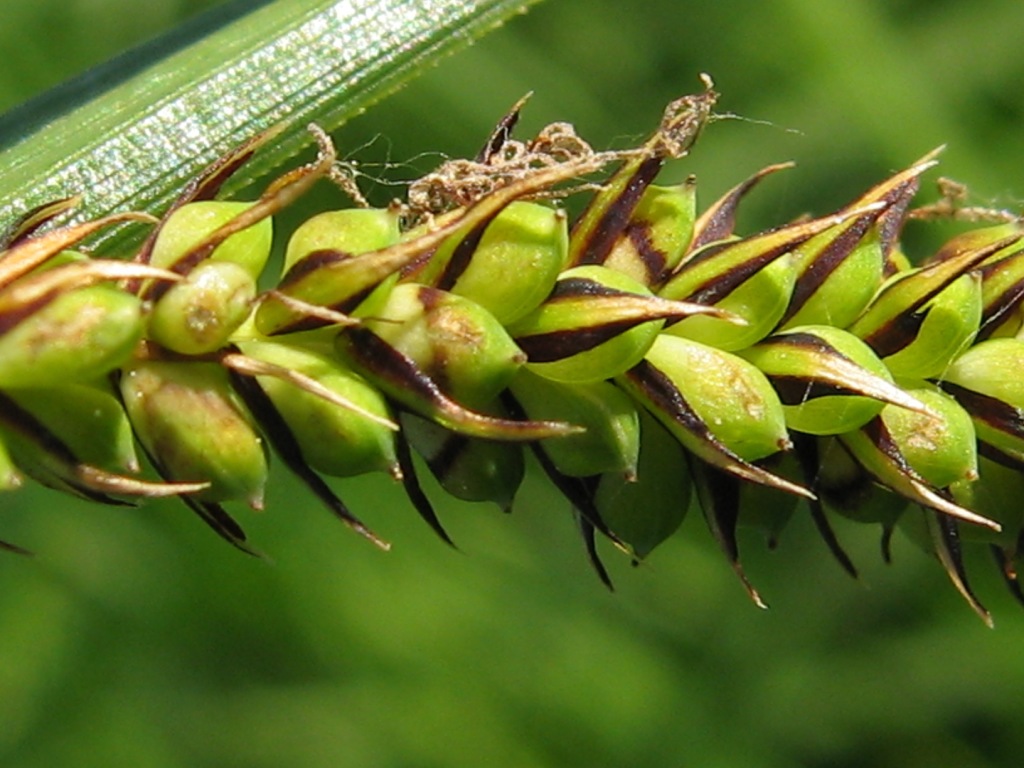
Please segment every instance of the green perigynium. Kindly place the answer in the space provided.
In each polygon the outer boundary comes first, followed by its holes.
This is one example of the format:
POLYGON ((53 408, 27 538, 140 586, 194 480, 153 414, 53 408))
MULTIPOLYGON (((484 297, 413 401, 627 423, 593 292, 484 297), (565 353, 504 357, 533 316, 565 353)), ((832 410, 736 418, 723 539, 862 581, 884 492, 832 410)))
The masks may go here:
POLYGON ((141 360, 126 367, 121 374, 121 397, 138 439, 162 476, 167 480, 208 483, 208 487, 196 494, 195 499, 211 502, 243 501, 254 508, 262 508, 267 466, 264 443, 252 419, 231 387, 228 371, 216 363, 172 360, 141 360))
POLYGON ((504 325, 512 323, 539 306, 550 293, 560 272, 566 267, 569 238, 566 211, 535 203, 515 201, 502 210, 491 220, 457 233, 444 242, 416 274, 416 280, 473 300, 504 325))
POLYGON ((395 445, 395 425, 390 421, 393 417, 387 401, 378 391, 349 369, 339 363, 330 351, 307 344, 289 344, 267 340, 252 340, 238 343, 242 352, 254 360, 283 368, 309 378, 343 402, 329 400, 322 392, 305 390, 300 383, 275 376, 270 372, 255 378, 293 434, 303 458, 313 469, 326 475, 344 477, 378 471, 400 476, 395 445), (337 450, 339 442, 345 446, 344 450, 337 450))
POLYGON ((586 477, 609 473, 619 473, 631 481, 635 480, 640 446, 639 414, 637 404, 623 392, 608 381, 569 383, 553 381, 526 369, 519 372, 509 385, 509 392, 518 402, 527 416, 536 419, 564 419, 586 429, 579 434, 539 441, 538 449, 545 451, 559 471, 569 476, 586 477))
POLYGON ((516 340, 527 352, 529 368, 538 374, 556 381, 589 382, 609 379, 629 369, 642 358, 662 328, 660 313, 664 308, 655 301, 646 287, 632 278, 605 266, 587 265, 569 269, 562 273, 545 302, 533 311, 513 324, 510 330, 516 340))
POLYGON ((864 342, 843 329, 823 324, 791 327, 741 351, 740 355, 753 363, 768 376, 781 397, 787 425, 792 429, 809 434, 838 434, 860 427, 878 414, 886 403, 912 409, 924 408, 915 399, 893 383, 891 374, 884 364, 864 342))
POLYGON ((243 162, 249 151, 231 153, 192 184, 160 219, 132 213, 69 228, 53 224, 72 200, 27 213, 0 246, 0 490, 15 490, 26 476, 66 492, 109 503, 141 496, 177 495, 220 535, 244 551, 254 552, 225 505, 261 506, 270 461, 277 458, 347 525, 386 548, 321 478, 380 472, 403 485, 414 508, 443 539, 449 538, 416 474, 425 466, 451 496, 512 509, 531 451, 541 469, 572 504, 592 562, 604 580, 596 534, 640 561, 677 529, 695 496, 715 539, 756 603, 764 602, 743 571, 736 528, 753 525, 775 542, 793 515, 809 514, 845 570, 856 572, 828 521, 833 514, 907 533, 936 557, 977 612, 988 617, 968 584, 959 541, 987 541, 1015 595, 1024 519, 1012 502, 1024 475, 1024 341, 1020 341, 1024 270, 1019 219, 958 235, 932 257, 910 267, 899 248, 899 233, 920 178, 936 161, 928 155, 831 214, 751 234, 736 232, 736 211, 747 191, 783 165, 765 168, 698 213, 696 180, 654 184, 664 164, 687 154, 710 116, 718 94, 706 91, 671 103, 654 133, 637 149, 596 153, 565 124, 551 125, 527 143, 508 135, 521 104, 505 118, 475 160, 452 160, 411 186, 407 203, 380 210, 361 206, 316 214, 287 235, 282 274, 262 293, 274 230, 272 217, 320 179, 337 176, 334 150, 321 134, 318 159, 281 177, 252 203, 215 200, 225 166, 243 162), (88 234, 129 221, 156 222, 149 239, 123 261, 93 259, 72 250, 88 234), (555 200, 584 193, 580 181, 616 164, 574 223, 555 200), (142 475, 141 456, 156 474, 142 475))

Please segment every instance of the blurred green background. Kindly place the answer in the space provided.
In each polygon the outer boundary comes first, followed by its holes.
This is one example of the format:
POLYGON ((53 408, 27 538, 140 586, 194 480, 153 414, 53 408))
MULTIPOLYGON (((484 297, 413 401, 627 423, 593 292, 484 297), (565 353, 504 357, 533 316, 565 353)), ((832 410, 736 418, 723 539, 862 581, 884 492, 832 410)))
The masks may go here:
MULTIPOLYGON (((177 504, 155 504, 139 510, 106 509, 31 489, 3 497, 0 536, 38 551, 36 559, 0 556, 0 765, 15 768, 62 766, 202 767, 341 766, 404 768, 567 766, 831 766, 1017 766, 1024 749, 1019 716, 1024 695, 1024 612, 1003 591, 982 553, 971 553, 975 586, 996 617, 997 630, 987 631, 955 593, 938 566, 899 539, 892 567, 879 563, 876 532, 837 522, 839 534, 863 570, 862 584, 846 579, 804 519, 794 523, 773 553, 753 534, 742 539, 748 572, 772 606, 766 613, 751 606, 696 515, 639 570, 605 549, 618 590, 610 595, 588 570, 566 506, 534 474, 509 517, 485 506, 445 503, 441 515, 463 551, 455 553, 436 541, 388 479, 373 477, 336 485, 353 509, 395 544, 386 556, 342 528, 282 474, 274 475, 265 514, 236 510, 255 542, 274 558, 272 566, 236 554, 177 504)), ((769 181, 749 200, 742 227, 767 226, 807 211, 824 212, 940 144, 948 144, 940 172, 970 184, 974 203, 1020 208, 1024 189, 1024 59, 1020 47, 1024 8, 1017 0, 777 0, 773 2, 549 0, 441 65, 335 134, 371 174, 386 160, 406 177, 448 154, 473 153, 493 123, 523 92, 536 92, 523 118, 524 135, 553 120, 569 120, 597 146, 625 146, 650 130, 668 99, 699 89, 698 72, 712 73, 723 96, 719 108, 741 118, 713 124, 689 159, 666 172, 674 180, 696 171, 704 202, 766 163, 793 159, 800 166, 769 181)), ((120 0, 0 0, 0 111, 214 3, 120 0)), ((397 194, 386 185, 369 186, 378 202, 397 194)), ((924 247, 931 238, 914 229, 908 235, 924 247)))

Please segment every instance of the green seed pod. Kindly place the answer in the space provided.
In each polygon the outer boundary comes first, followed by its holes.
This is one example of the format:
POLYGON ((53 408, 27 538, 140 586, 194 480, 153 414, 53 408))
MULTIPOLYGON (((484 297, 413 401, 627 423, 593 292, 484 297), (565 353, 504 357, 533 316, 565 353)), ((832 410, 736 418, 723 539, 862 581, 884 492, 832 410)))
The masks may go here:
POLYGON ((509 511, 516 493, 525 475, 525 463, 521 444, 472 438, 452 432, 436 424, 406 413, 401 420, 403 433, 411 445, 425 460, 429 468, 442 487, 453 497, 466 501, 496 503, 503 511, 509 511))
POLYGON ((635 478, 631 479, 619 471, 602 474, 593 500, 601 518, 609 528, 629 546, 633 557, 641 561, 679 528, 689 508, 692 486, 689 469, 684 451, 678 441, 645 410, 639 413, 640 429, 640 446, 635 478))
POLYGON ((268 468, 264 444, 230 385, 226 370, 217 364, 196 362, 139 361, 125 368, 120 381, 122 399, 136 435, 163 476, 170 480, 207 482, 210 486, 193 497, 200 502, 244 501, 254 508, 261 508, 268 468))
MULTIPOLYGON (((751 483, 742 483, 739 487, 738 516, 736 523, 738 527, 752 529, 764 535, 769 547, 774 549, 783 530, 793 517, 802 501, 798 496, 751 483)), ((777 453, 762 464, 777 475, 795 480, 801 478, 800 468, 796 458, 791 452, 777 453)))
POLYGON ((998 524, 954 503, 930 483, 912 467, 894 439, 883 419, 879 416, 860 429, 840 435, 838 439, 854 458, 877 482, 910 501, 950 517, 998 530, 998 524))
POLYGON ((985 250, 991 254, 985 259, 984 264, 993 264, 1021 250, 1021 239, 1024 234, 1024 222, 1016 220, 1002 224, 970 230, 957 235, 942 245, 932 258, 934 262, 941 262, 964 257, 965 255, 985 250))
POLYGON ((923 406, 894 383, 886 367, 863 341, 843 330, 821 325, 796 327, 776 334, 737 354, 754 364, 769 377, 783 404, 787 424, 791 429, 815 435, 839 434, 862 426, 880 413, 885 403, 923 411, 923 406))
POLYGON ((257 376, 257 381, 282 417, 298 443, 303 459, 315 470, 331 476, 346 477, 381 470, 397 477, 399 473, 396 455, 394 431, 381 423, 391 417, 385 398, 364 380, 338 363, 334 357, 294 345, 260 341, 251 341, 238 344, 244 353, 253 358, 307 376, 364 412, 345 407, 275 376, 267 375, 257 376))
POLYGON ((767 379, 756 367, 735 355, 685 339, 664 334, 659 336, 646 359, 615 381, 653 415, 692 453, 713 467, 746 481, 758 483, 807 497, 814 497, 807 489, 778 476, 751 462, 789 447, 781 404, 767 379))
POLYGON ((581 384, 569 384, 552 381, 522 369, 508 387, 528 418, 536 420, 563 419, 586 430, 579 434, 540 441, 540 445, 559 472, 572 477, 584 477, 606 473, 618 473, 630 478, 635 475, 640 447, 639 417, 636 405, 628 396, 612 384, 604 381, 581 384))
POLYGON ((652 185, 647 187, 623 232, 616 241, 604 263, 608 267, 628 275, 639 282, 652 288, 661 284, 678 264, 689 245, 693 236, 696 213, 696 179, 691 177, 681 184, 669 187, 652 185))
MULTIPOLYGON (((15 388, 57 385, 72 381, 96 380, 125 363, 131 356, 143 333, 142 302, 136 297, 109 285, 94 285, 48 296, 43 304, 26 316, 11 318, 14 324, 0 329, 0 387, 15 388)), ((7 314, 0 308, 0 318, 7 314)))
MULTIPOLYGON (((293 233, 286 250, 283 276, 277 288, 277 292, 310 304, 336 309, 343 312, 349 311, 385 278, 414 257, 414 253, 404 253, 392 258, 387 249, 399 242, 398 216, 395 211, 372 209, 348 209, 319 214, 306 221, 293 233)), ((265 335, 318 327, 326 324, 308 319, 300 312, 286 305, 271 294, 260 305, 255 316, 257 330, 265 335)))
POLYGON ((933 299, 921 310, 927 314, 914 341, 895 353, 884 357, 886 365, 895 376, 918 378, 941 376, 952 359, 970 346, 980 325, 982 309, 982 299, 980 275, 972 273, 961 276, 933 299))
POLYGON ((996 544, 1009 551, 1016 550, 1024 523, 1024 506, 1021 502, 1024 497, 1024 473, 981 456, 978 461, 978 477, 973 480, 965 479, 951 485, 950 489, 956 502, 1002 525, 1000 533, 976 526, 962 526, 961 532, 965 540, 996 544))
MULTIPOLYGON (((187 274, 191 267, 176 269, 181 264, 192 257, 197 246, 201 246, 215 231, 252 207, 252 202, 200 201, 186 204, 174 211, 161 228, 153 247, 149 264, 187 274)), ((262 272, 270 255, 273 230, 270 218, 265 218, 257 223, 233 234, 221 243, 207 257, 211 259, 232 262, 241 266, 255 281, 262 272)))
POLYGON ((846 210, 863 212, 811 238, 795 252, 797 278, 792 298, 780 328, 811 324, 823 324, 844 328, 860 315, 881 285, 888 256, 893 249, 908 206, 919 185, 919 175, 936 164, 934 151, 906 169, 878 184, 848 206, 846 210))
POLYGON ((978 438, 987 448, 987 454, 991 457, 1024 468, 1024 378, 1024 340, 1001 338, 987 340, 976 345, 952 362, 946 371, 941 386, 954 397, 972 416, 978 438))
POLYGON ((786 427, 783 407, 766 376, 752 364, 732 354, 696 341, 662 334, 647 353, 646 360, 666 375, 674 384, 680 394, 720 441, 743 460, 754 461, 787 449, 790 444, 786 427))
POLYGON ((893 440, 911 468, 934 487, 945 488, 956 483, 972 481, 978 477, 977 463, 976 436, 970 415, 951 397, 932 384, 922 381, 904 381, 900 382, 905 391, 927 407, 928 413, 887 405, 881 412, 881 417, 893 440))
POLYGON ((872 226, 876 215, 866 214, 860 218, 837 225, 835 232, 829 230, 814 237, 796 251, 796 281, 791 301, 780 327, 784 329, 811 324, 821 324, 844 328, 860 315, 882 283, 884 262, 880 232, 872 226), (823 261, 831 268, 824 278, 817 273, 823 261))
POLYGON ((886 281, 865 311, 848 329, 866 341, 885 362, 893 375, 909 378, 929 378, 941 375, 950 361, 968 347, 978 330, 982 311, 980 277, 969 271, 990 254, 989 249, 981 249, 924 267, 901 272, 886 281))
POLYGON ((509 331, 529 357, 528 367, 538 374, 557 381, 583 383, 609 379, 630 368, 642 359, 663 325, 662 318, 709 312, 721 314, 715 310, 691 304, 665 301, 654 297, 646 287, 629 277, 606 267, 591 265, 573 268, 561 274, 553 292, 540 307, 509 327, 509 331))
POLYGON ((573 434, 581 430, 577 427, 561 421, 553 422, 520 421, 495 417, 463 405, 445 393, 434 379, 428 375, 407 355, 396 349, 366 327, 350 327, 337 334, 334 342, 337 353, 356 371, 393 400, 459 434, 493 440, 530 441, 551 437, 573 434))
POLYGON ((1021 239, 1021 223, 1015 223, 974 231, 953 239, 942 248, 936 258, 943 256, 948 250, 956 253, 963 249, 970 248, 979 242, 1010 241, 1008 245, 995 253, 982 264, 980 270, 982 281, 982 317, 977 340, 1005 336, 1012 336, 1020 333, 1023 319, 1021 304, 1024 299, 1024 243, 1021 239))
POLYGON ((857 461, 840 441, 832 437, 815 438, 816 464, 814 489, 825 508, 855 522, 881 524, 886 531, 891 531, 896 522, 908 507, 908 500, 876 483, 872 475, 857 461))
POLYGON ((416 282, 427 284, 470 299, 486 309, 504 326, 514 322, 539 306, 551 291, 560 272, 565 268, 569 240, 565 212, 535 203, 516 201, 507 206, 492 220, 483 222, 466 232, 461 232, 445 241, 431 257, 425 268, 414 275, 416 282))
MULTIPOLYGON (((721 267, 715 258, 703 258, 684 263, 683 269, 671 278, 659 292, 659 296, 674 300, 694 301, 715 306, 743 319, 746 325, 711 317, 694 317, 680 321, 667 329, 668 334, 695 339, 728 351, 744 348, 764 337, 777 323, 788 305, 794 284, 795 274, 789 253, 776 253, 772 261, 761 264, 744 276, 742 281, 720 296, 714 285, 732 276, 736 270, 721 267)), ((710 250, 719 246, 709 246, 710 250)))
POLYGON ((139 468, 131 426, 119 400, 106 385, 63 384, 56 386, 7 391, 6 395, 70 448, 80 461, 105 469, 137 472, 139 468))
POLYGON ((155 304, 149 318, 149 337, 166 348, 187 355, 197 355, 215 351, 223 347, 231 336, 250 315, 256 295, 256 282, 245 269, 231 261, 208 261, 198 265, 190 271, 183 281, 174 285, 165 292, 155 304))
POLYGON ((413 283, 405 283, 385 292, 379 292, 361 305, 354 316, 363 319, 363 326, 412 360, 453 399, 471 406, 477 406, 492 401, 506 386, 526 360, 525 356, 496 318, 482 307, 469 299, 438 289, 413 283))
POLYGON ((77 481, 75 469, 80 462, 70 449, 4 393, 0 391, 0 441, 4 446, 5 478, 9 488, 18 488, 23 475, 29 477, 42 485, 71 495, 103 502, 116 503, 114 499, 99 492, 93 492, 77 481))
MULTIPOLYGON (((744 326, 713 317, 695 317, 670 325, 668 333, 697 340, 732 352, 753 344, 768 334, 782 319, 791 301, 796 279, 794 250, 814 236, 832 229, 863 214, 862 210, 848 209, 831 216, 794 224, 747 238, 712 242, 689 254, 657 294, 665 298, 687 301, 718 307, 742 319, 744 326)), ((715 222, 701 222, 700 226, 711 227, 715 222)))
MULTIPOLYGON (((317 260, 316 254, 327 251, 333 251, 351 256, 379 249, 399 242, 398 213, 389 209, 345 209, 319 213, 307 219, 291 234, 286 247, 283 269, 285 275, 299 263, 310 258, 317 260)), ((314 264, 307 264, 306 269, 312 268, 314 264)))
POLYGON ((1024 283, 1024 247, 1021 250, 994 263, 983 265, 981 270, 982 278, 982 315, 979 331, 975 338, 975 342, 993 338, 1020 336, 1024 330, 1024 307, 1022 303, 1024 292, 1021 288, 1024 283))
POLYGON ((973 482, 958 482, 949 487, 957 503, 975 510, 1000 524, 1003 529, 997 532, 974 525, 959 526, 958 535, 966 542, 980 542, 989 545, 1002 572, 1002 576, 1013 594, 1020 600, 1024 593, 1020 579, 1022 560, 1021 548, 1024 543, 1024 505, 1020 504, 1024 492, 1024 475, 1021 471, 981 457, 979 464, 979 478, 973 482))
MULTIPOLYGON (((119 445, 120 436, 109 434, 110 426, 109 420, 101 425, 108 432, 95 434, 108 439, 105 445, 90 444, 88 437, 81 432, 82 422, 88 420, 88 415, 77 412, 68 423, 60 418, 56 406, 48 403, 37 411, 51 422, 49 426, 4 392, 0 392, 0 439, 10 451, 10 455, 17 468, 44 485, 86 499, 107 504, 125 504, 121 497, 158 497, 193 493, 205 489, 206 483, 154 483, 111 472, 82 460, 75 448, 110 464, 130 461, 124 451, 130 451, 130 446, 119 445), (68 441, 76 443, 74 448, 68 441)), ((109 408, 108 401, 99 407, 109 408)))

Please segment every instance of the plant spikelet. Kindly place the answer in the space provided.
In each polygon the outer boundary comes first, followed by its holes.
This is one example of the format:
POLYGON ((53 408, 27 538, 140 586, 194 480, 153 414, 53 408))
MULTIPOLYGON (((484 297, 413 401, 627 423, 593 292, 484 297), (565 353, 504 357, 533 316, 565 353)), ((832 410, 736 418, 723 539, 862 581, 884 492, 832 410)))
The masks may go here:
POLYGON ((857 575, 829 521, 837 515, 880 527, 887 558, 891 533, 902 530, 941 565, 975 612, 991 622, 964 568, 963 547, 987 545, 1011 591, 1019 597, 1024 522, 1012 484, 1024 482, 1024 225, 1018 215, 953 206, 949 181, 939 202, 911 209, 922 176, 937 163, 932 152, 840 208, 759 232, 736 232, 736 211, 750 190, 785 164, 761 170, 698 212, 696 179, 656 186, 664 165, 688 154, 710 119, 718 96, 705 77, 705 91, 672 102, 649 138, 632 149, 598 152, 567 123, 553 123, 527 141, 512 137, 525 98, 502 118, 475 157, 448 161, 409 186, 405 202, 372 210, 338 167, 331 140, 315 128, 319 157, 273 181, 254 203, 217 200, 218 188, 273 135, 259 136, 212 164, 160 215, 128 213, 67 227, 58 220, 79 201, 72 197, 23 214, 0 239, 0 490, 14 492, 26 478, 96 502, 127 505, 154 496, 177 496, 219 535, 243 551, 256 554, 225 505, 261 507, 271 461, 283 463, 342 522, 384 549, 388 546, 323 480, 375 471, 403 484, 413 508, 445 542, 452 542, 416 474, 426 467, 454 497, 513 508, 528 451, 569 504, 599 578, 611 584, 598 547, 602 538, 638 562, 676 531, 693 500, 751 599, 766 605, 742 566, 736 529, 753 525, 775 546, 793 515, 809 515, 842 568, 857 575), (291 233, 275 231, 271 219, 317 182, 343 180, 357 207, 319 213, 291 233), (941 217, 982 224, 957 236, 931 256, 904 259, 898 241, 905 221, 941 217), (81 241, 106 227, 143 223, 152 229, 136 252, 100 259, 79 250, 81 241), (275 281, 266 272, 273 240, 287 238, 283 272, 275 281), (587 199, 575 223, 562 205, 569 197, 587 199))

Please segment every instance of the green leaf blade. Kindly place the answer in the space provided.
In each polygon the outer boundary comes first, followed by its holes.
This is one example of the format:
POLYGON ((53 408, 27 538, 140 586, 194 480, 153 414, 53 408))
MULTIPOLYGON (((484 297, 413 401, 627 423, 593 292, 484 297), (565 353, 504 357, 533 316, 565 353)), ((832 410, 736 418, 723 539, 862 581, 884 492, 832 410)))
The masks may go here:
POLYGON ((232 182, 234 188, 290 159, 309 140, 304 127, 313 120, 329 130, 357 114, 446 53, 452 52, 526 7, 532 0, 277 0, 247 14, 46 125, 0 153, 4 189, 0 193, 0 223, 36 205, 79 192, 86 197, 79 216, 92 217, 127 208, 151 211, 162 209, 188 180, 223 152, 257 132, 284 121, 288 126, 272 148, 265 151, 232 182))

